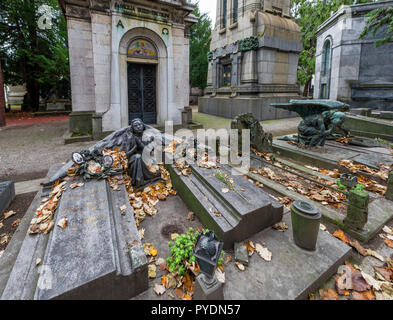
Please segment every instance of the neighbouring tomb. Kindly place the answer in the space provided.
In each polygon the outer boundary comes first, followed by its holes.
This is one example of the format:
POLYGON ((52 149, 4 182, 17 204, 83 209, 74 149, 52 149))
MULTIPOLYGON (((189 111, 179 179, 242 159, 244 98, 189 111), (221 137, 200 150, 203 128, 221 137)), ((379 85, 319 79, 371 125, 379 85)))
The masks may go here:
POLYGON ((157 1, 103 0, 83 1, 77 0, 58 0, 67 21, 72 97, 72 112, 70 116, 70 133, 88 133, 93 131, 93 136, 100 136, 101 132, 111 132, 127 126, 134 118, 141 118, 145 123, 163 125, 165 120, 173 120, 174 124, 181 124, 181 112, 189 103, 189 29, 197 20, 191 13, 195 7, 190 1, 184 0, 157 1))
POLYGON ((199 112, 230 118, 250 111, 257 120, 268 120, 296 116, 289 111, 273 109, 269 105, 273 102, 286 102, 290 99, 299 97, 298 93, 297 76, 298 54, 302 50, 301 35, 299 28, 290 15, 290 0, 279 1, 275 0, 249 0, 239 1, 217 0, 216 24, 212 33, 212 39, 208 56, 209 64, 207 85, 204 96, 199 98, 199 112))
POLYGON ((290 100, 289 103, 282 104, 278 103, 272 103, 271 107, 281 108, 298 113, 303 119, 298 126, 298 133, 297 137, 294 141, 298 143, 302 147, 308 147, 310 148, 318 146, 320 147, 324 146, 326 139, 332 137, 347 136, 349 132, 341 127, 346 117, 342 111, 348 110, 348 105, 338 101, 322 100, 290 100))
POLYGON ((393 110, 393 66, 391 62, 393 55, 393 44, 389 43, 376 48, 374 42, 383 38, 386 29, 382 28, 375 36, 369 35, 359 40, 359 37, 363 31, 367 20, 367 13, 375 9, 393 7, 393 1, 383 1, 372 3, 358 4, 343 6, 328 19, 318 28, 317 35, 315 75, 314 98, 339 100, 349 104, 354 108, 366 108, 382 110, 393 110))
POLYGON ((13 181, 4 181, 0 182, 0 214, 2 214, 7 208, 15 197, 15 186, 13 181))

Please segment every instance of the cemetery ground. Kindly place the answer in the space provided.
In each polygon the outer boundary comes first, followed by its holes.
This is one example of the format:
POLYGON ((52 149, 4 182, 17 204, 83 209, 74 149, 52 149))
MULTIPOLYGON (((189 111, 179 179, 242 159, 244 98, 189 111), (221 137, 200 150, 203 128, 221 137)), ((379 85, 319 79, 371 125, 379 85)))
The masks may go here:
MULTIPOLYGON (((285 205, 283 223, 257 233, 245 241, 249 263, 236 262, 234 249, 226 249, 224 258, 216 273, 220 282, 224 282, 224 294, 227 299, 278 299, 282 298, 321 299, 375 299, 375 294, 372 289, 392 280, 392 248, 386 243, 386 236, 393 237, 393 221, 388 221, 382 232, 378 231, 368 243, 361 245, 349 235, 344 236, 337 225, 324 220, 319 235, 319 241, 323 244, 333 241, 338 251, 346 252, 340 243, 345 242, 354 247, 351 258, 347 253, 342 254, 351 265, 344 267, 344 260, 340 266, 333 264, 338 273, 328 279, 324 279, 305 294, 299 287, 308 285, 307 268, 314 271, 314 265, 331 263, 324 255, 323 250, 316 255, 314 260, 301 251, 292 252, 289 239, 292 234, 289 209, 290 202, 280 193, 268 188, 257 179, 243 176, 244 181, 259 187, 285 205), (345 287, 342 283, 344 274, 353 278, 354 286, 345 287), (277 292, 271 293, 272 281, 280 284, 277 292), (334 234, 343 241, 329 239, 327 233, 334 234), (373 276, 375 268, 381 267, 375 281, 373 276), (304 279, 295 279, 300 274, 305 275, 304 279), (371 275, 371 279, 362 274, 371 275), (379 258, 384 256, 384 262, 379 258), (307 262, 301 260, 307 257, 307 262), (268 250, 261 251, 261 247, 268 250)), ((64 163, 73 151, 84 149, 95 143, 87 142, 64 145, 63 137, 68 125, 68 120, 59 118, 58 120, 10 127, 0 130, 1 165, 0 179, 18 181, 23 194, 18 194, 6 212, 15 211, 15 215, 0 221, 4 225, 0 230, 2 235, 0 251, 6 247, 35 195, 35 191, 24 193, 22 189, 29 190, 29 185, 36 183, 42 179, 52 165, 64 163)), ((197 216, 189 210, 179 195, 171 195, 156 204, 157 214, 148 214, 138 223, 138 230, 147 256, 149 267, 149 288, 133 299, 191 299, 194 288, 193 284, 187 276, 182 279, 178 288, 179 277, 172 278, 165 261, 170 254, 168 242, 173 240, 177 235, 186 233, 190 226, 195 230, 202 230, 202 225, 197 216)), ((276 136, 295 132, 300 119, 295 118, 262 122, 264 130, 276 136)), ((230 120, 194 112, 193 118, 208 128, 229 127, 230 120)), ((255 171, 263 178, 278 181, 284 179, 291 180, 288 174, 280 178, 280 169, 267 165, 268 170, 261 172, 255 171)), ((30 210, 29 216, 22 232, 18 236, 21 242, 35 210, 30 210)), ((325 202, 314 195, 314 201, 319 201, 324 206, 332 206, 339 201, 325 202)), ((304 175, 312 176, 319 169, 314 167, 304 175)), ((303 187, 289 185, 289 191, 303 187)), ((334 253, 330 247, 326 244, 327 252, 334 253)), ((287 163, 278 162, 279 166, 287 163)), ((328 175, 326 171, 322 174, 328 175)), ((323 272, 327 271, 322 267, 323 272)))

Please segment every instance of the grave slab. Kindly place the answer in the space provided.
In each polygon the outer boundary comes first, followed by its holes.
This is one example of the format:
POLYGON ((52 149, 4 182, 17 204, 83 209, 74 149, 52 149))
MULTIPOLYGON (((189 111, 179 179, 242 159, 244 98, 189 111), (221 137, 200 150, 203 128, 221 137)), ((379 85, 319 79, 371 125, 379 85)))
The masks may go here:
POLYGON ((214 231, 217 236, 224 242, 224 249, 233 248, 234 242, 239 242, 255 233, 281 221, 283 210, 282 204, 272 198, 260 188, 249 182, 240 175, 231 175, 231 168, 226 165, 221 165, 220 170, 224 175, 228 174, 234 181, 234 185, 237 190, 242 193, 242 197, 234 191, 230 190, 226 193, 222 193, 222 188, 227 188, 226 184, 219 180, 215 175, 217 169, 208 169, 199 167, 195 165, 190 166, 192 173, 188 176, 179 175, 178 171, 173 165, 168 165, 168 171, 170 172, 173 185, 182 199, 186 204, 190 210, 194 211, 204 226, 214 231), (248 201, 243 198, 244 196, 248 201))
POLYGON ((283 221, 289 225, 288 231, 282 232, 269 228, 249 238, 255 243, 264 243, 272 253, 272 260, 267 262, 254 253, 249 262, 249 266, 243 273, 232 264, 228 264, 225 268, 226 280, 224 287, 224 300, 280 300, 307 299, 309 294, 317 289, 330 277, 336 272, 338 267, 351 256, 351 248, 325 231, 319 231, 316 251, 312 252, 301 249, 294 244, 290 214, 284 214, 283 221))
MULTIPOLYGON (((301 149, 294 145, 282 140, 274 139, 273 146, 275 152, 279 152, 281 156, 287 157, 299 162, 322 168, 329 169, 339 168, 338 160, 344 159, 348 160, 352 160, 356 163, 364 164, 372 168, 379 169, 378 163, 383 163, 389 165, 393 165, 393 159, 390 154, 390 152, 387 148, 379 147, 368 148, 364 147, 348 145, 344 145, 334 141, 327 141, 324 147, 311 149, 301 149)), ((340 168, 345 172, 347 168, 340 168)), ((367 173, 361 173, 366 176, 367 176, 367 173)))
POLYGON ((73 189, 69 188, 70 181, 61 198, 55 214, 55 228, 48 234, 26 235, 1 297, 1 299, 35 299, 39 300, 54 299, 128 299, 147 289, 148 282, 147 275, 147 260, 143 250, 134 219, 133 214, 124 185, 120 186, 120 191, 113 191, 105 180, 99 181, 93 180, 87 182, 81 187, 73 189), (58 221, 66 216, 68 220, 68 226, 64 229, 57 226, 58 221), (37 267, 34 263, 38 257, 42 259, 41 265, 37 267), (122 215, 119 208, 126 205, 126 214, 122 215))
MULTIPOLYGON (((249 177, 263 184, 266 188, 275 192, 283 196, 287 196, 294 200, 298 200, 310 202, 316 206, 322 212, 322 219, 335 224, 340 228, 344 230, 352 236, 362 242, 367 242, 371 239, 382 229, 385 224, 393 218, 393 202, 384 198, 383 196, 371 193, 370 198, 368 220, 363 231, 355 230, 350 228, 343 222, 345 215, 327 206, 323 205, 319 202, 311 200, 306 196, 290 190, 286 187, 277 182, 271 180, 260 175, 247 171, 240 171, 249 177)), ((258 156, 253 156, 251 160, 251 167, 258 168, 265 166, 258 156)))
POLYGON ((4 214, 3 213, 7 208, 15 197, 15 186, 13 181, 2 181, 4 182, 0 182, 0 214, 4 214))

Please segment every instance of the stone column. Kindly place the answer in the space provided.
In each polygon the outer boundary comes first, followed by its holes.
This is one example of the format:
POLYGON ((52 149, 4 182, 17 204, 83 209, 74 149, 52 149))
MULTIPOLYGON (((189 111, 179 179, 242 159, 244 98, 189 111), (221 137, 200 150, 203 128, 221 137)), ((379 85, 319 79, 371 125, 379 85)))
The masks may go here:
POLYGON ((75 133, 86 133, 91 132, 92 128, 91 117, 95 110, 95 94, 94 71, 93 51, 92 40, 92 31, 90 19, 90 14, 89 9, 66 5, 66 15, 68 30, 69 58, 70 64, 70 75, 72 95, 72 112, 70 115, 70 132, 75 133))
POLYGON ((354 229, 363 230, 364 226, 367 222, 368 218, 368 213, 369 195, 366 191, 354 188, 352 188, 349 192, 348 198, 347 215, 344 220, 344 224, 354 229))

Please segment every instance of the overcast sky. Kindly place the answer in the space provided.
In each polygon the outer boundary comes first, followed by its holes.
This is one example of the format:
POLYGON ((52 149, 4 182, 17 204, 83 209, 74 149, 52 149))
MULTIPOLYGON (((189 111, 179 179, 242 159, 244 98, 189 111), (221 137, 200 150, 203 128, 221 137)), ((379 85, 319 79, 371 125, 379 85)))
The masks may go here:
POLYGON ((199 0, 199 7, 201 12, 204 13, 208 13, 212 21, 212 23, 213 27, 215 23, 216 7, 216 0, 199 0))

